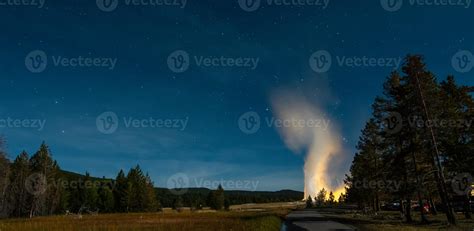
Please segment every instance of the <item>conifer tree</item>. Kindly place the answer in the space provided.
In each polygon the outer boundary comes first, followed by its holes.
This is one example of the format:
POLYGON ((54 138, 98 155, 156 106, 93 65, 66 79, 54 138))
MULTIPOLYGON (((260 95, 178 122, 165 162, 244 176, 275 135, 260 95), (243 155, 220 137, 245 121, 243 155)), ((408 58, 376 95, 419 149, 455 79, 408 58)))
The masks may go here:
POLYGON ((30 175, 29 156, 24 150, 20 155, 18 155, 11 166, 10 184, 8 189, 7 198, 7 203, 9 206, 9 215, 14 217, 18 217, 27 216, 29 211, 29 205, 31 204, 29 200, 30 196, 25 187, 26 178, 30 175))
POLYGON ((115 181, 114 184, 113 192, 115 201, 115 210, 118 212, 128 212, 129 195, 130 187, 127 179, 122 169, 120 171, 117 176, 115 181))

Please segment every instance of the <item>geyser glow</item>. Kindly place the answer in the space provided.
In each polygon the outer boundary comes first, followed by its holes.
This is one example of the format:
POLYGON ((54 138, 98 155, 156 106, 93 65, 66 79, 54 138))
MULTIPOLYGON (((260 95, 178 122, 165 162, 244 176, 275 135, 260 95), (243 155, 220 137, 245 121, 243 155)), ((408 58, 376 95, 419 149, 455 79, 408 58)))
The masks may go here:
POLYGON ((283 120, 324 120, 329 123, 329 127, 316 127, 294 126, 280 127, 279 132, 287 147, 296 153, 307 152, 305 159, 304 172, 305 177, 304 184, 304 195, 305 199, 310 195, 314 198, 321 189, 325 188, 328 193, 332 191, 335 196, 336 201, 340 194, 344 193, 344 187, 341 181, 335 182, 337 178, 328 174, 330 162, 333 158, 341 153, 340 137, 336 132, 335 124, 327 118, 323 110, 314 102, 310 102, 303 96, 284 91, 280 91, 270 97, 276 118, 283 120))

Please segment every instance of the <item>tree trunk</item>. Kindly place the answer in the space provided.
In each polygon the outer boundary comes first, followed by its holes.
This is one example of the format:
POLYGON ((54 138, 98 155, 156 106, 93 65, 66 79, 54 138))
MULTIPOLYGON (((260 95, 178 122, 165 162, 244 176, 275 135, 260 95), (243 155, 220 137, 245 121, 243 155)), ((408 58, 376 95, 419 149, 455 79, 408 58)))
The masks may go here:
POLYGON ((435 203, 434 202, 432 198, 432 196, 430 192, 429 198, 430 208, 432 209, 430 209, 432 213, 432 215, 436 215, 438 214, 435 203))
POLYGON ((470 198, 470 193, 464 197, 464 214, 466 219, 472 219, 471 213, 470 198))
POLYGON ((411 215, 411 198, 410 198, 405 199, 407 200, 406 205, 406 211, 405 215, 406 221, 407 223, 411 223, 413 221, 411 215))
POLYGON ((375 197, 375 207, 374 211, 377 212, 381 211, 380 210, 380 204, 378 192, 376 192, 375 197))

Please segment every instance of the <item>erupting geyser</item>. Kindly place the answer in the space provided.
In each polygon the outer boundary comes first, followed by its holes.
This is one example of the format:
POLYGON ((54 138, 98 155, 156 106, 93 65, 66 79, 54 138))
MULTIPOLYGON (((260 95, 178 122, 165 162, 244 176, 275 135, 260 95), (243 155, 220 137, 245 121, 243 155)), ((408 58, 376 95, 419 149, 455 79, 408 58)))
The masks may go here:
POLYGON ((324 112, 316 103, 308 101, 304 96, 292 94, 288 92, 278 92, 271 97, 272 106, 276 117, 283 121, 291 121, 285 126, 278 127, 281 136, 288 148, 297 153, 306 152, 304 171, 304 195, 306 199, 310 195, 314 198, 322 188, 333 192, 337 200, 340 194, 344 192, 344 187, 341 181, 336 180, 336 176, 331 176, 328 172, 331 160, 341 153, 340 137, 336 132, 335 124, 327 118, 324 112))

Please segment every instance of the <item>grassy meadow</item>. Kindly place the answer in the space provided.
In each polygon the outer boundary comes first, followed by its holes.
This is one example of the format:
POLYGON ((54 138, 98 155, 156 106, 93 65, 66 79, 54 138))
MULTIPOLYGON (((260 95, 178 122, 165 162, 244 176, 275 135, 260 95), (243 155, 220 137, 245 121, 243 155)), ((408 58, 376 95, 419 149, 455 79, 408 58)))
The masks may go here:
POLYGON ((104 214, 95 216, 87 215, 81 217, 73 216, 61 216, 41 217, 30 219, 16 219, 0 220, 0 231, 62 231, 66 230, 77 231, 145 231, 165 230, 167 231, 190 230, 237 230, 245 231, 250 230, 279 230, 282 222, 282 217, 288 212, 284 211, 273 211, 271 212, 203 212, 199 213, 195 212, 149 213, 123 214, 104 214))

